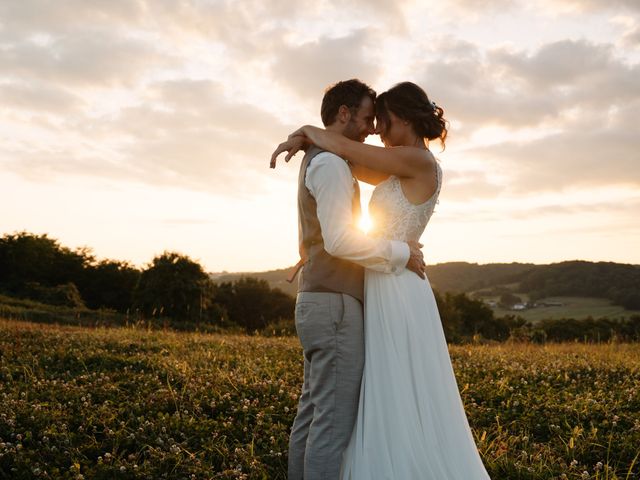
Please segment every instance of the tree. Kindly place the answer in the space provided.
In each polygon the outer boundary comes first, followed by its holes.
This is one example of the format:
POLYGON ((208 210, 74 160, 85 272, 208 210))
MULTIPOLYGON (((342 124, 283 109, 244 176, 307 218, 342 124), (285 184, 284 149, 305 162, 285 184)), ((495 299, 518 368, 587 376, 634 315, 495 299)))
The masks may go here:
POLYGON ((106 308, 115 310, 123 313, 132 307, 134 291, 141 275, 140 271, 126 262, 103 260, 96 264, 91 264, 85 269, 84 280, 80 285, 80 291, 89 308, 106 308))
POLYGON ((50 287, 72 283, 77 286, 81 284, 84 269, 93 259, 88 249, 78 249, 74 251, 60 245, 56 240, 48 238, 47 234, 37 235, 26 232, 21 232, 10 235, 6 235, 0 239, 0 289, 8 293, 25 295, 27 290, 26 285, 30 283, 50 287))
POLYGON ((74 283, 70 283, 59 285, 53 287, 43 286, 38 283, 32 282, 28 282, 24 287, 24 295, 33 300, 49 305, 64 306, 74 308, 86 308, 81 295, 74 283))
POLYGON ((271 305, 270 320, 276 321, 280 319, 293 319, 295 308, 295 298, 288 294, 277 288, 271 289, 271 305))
POLYGON ((134 293, 134 303, 147 315, 158 315, 165 316, 175 319, 196 321, 202 318, 210 298, 208 289, 210 280, 200 265, 186 256, 173 252, 164 252, 163 254, 154 258, 149 266, 141 273, 139 281, 134 293))
POLYGON ((267 281, 251 277, 243 277, 234 282, 224 282, 216 285, 213 302, 227 312, 229 321, 234 324, 243 327, 247 333, 253 333, 280 319, 292 319, 295 306, 295 299, 278 289, 271 289, 267 281))
POLYGON ((458 294, 446 293, 443 297, 435 292, 435 296, 447 341, 453 343, 471 340, 475 335, 480 334, 485 338, 499 340, 508 338, 509 328, 503 321, 494 318, 493 311, 481 301, 469 298, 466 294, 458 294))

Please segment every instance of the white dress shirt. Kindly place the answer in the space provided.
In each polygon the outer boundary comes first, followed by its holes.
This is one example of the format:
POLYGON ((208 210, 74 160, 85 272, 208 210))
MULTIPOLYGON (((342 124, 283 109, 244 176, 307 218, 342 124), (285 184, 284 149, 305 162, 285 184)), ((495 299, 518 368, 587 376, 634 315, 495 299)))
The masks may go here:
POLYGON ((331 255, 380 272, 400 274, 410 258, 410 250, 407 243, 399 241, 368 237, 354 225, 352 206, 354 191, 354 179, 351 171, 345 160, 331 152, 322 152, 314 157, 306 172, 305 184, 317 203, 317 215, 321 228, 325 251, 331 255))

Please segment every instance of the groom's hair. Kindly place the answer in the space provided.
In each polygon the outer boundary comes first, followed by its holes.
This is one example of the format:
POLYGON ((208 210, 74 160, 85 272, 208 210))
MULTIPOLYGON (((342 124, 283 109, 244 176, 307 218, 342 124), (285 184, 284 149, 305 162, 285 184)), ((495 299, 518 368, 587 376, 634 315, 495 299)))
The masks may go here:
POLYGON ((357 79, 349 79, 351 80, 341 81, 328 87, 325 91, 321 107, 321 118, 325 127, 334 123, 341 105, 345 105, 355 114, 359 108, 364 97, 369 96, 374 103, 376 98, 376 92, 370 87, 357 79))

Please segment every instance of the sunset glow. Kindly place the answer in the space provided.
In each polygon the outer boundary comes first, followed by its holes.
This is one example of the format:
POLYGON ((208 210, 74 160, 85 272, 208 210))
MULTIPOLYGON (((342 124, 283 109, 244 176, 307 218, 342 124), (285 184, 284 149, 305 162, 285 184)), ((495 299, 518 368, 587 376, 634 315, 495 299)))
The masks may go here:
POLYGON ((373 222, 370 216, 367 211, 363 209, 358 225, 361 230, 365 233, 369 233, 373 227, 373 222))
MULTIPOLYGON (((444 173, 439 205, 422 239, 428 264, 448 261, 545 263, 570 259, 640 263, 640 136, 636 134, 640 119, 640 11, 637 2, 604 2, 567 0, 498 2, 442 1, 364 2, 360 0, 276 2, 154 2, 150 0, 131 2, 47 2, 25 0, 0 3, 0 235, 24 230, 51 236, 70 248, 89 246, 97 257, 126 260, 140 267, 167 249, 196 258, 209 271, 259 271, 292 266, 298 259, 296 192, 300 154, 273 170, 267 168, 272 150, 302 124, 322 125, 319 113, 324 87, 339 80, 360 77, 380 93, 401 80, 418 82, 444 111, 451 128, 444 152, 435 141, 429 147, 439 158, 444 173)), ((362 185, 362 203, 366 205, 373 187, 362 185)), ((370 232, 370 220, 363 218, 360 228, 370 232)), ((367 142, 379 145, 378 137, 370 136, 367 142)))

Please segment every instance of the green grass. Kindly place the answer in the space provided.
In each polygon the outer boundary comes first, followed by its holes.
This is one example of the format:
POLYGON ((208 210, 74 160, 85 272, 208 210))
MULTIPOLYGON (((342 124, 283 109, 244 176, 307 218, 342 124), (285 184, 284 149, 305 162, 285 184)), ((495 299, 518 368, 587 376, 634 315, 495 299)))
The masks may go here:
MULTIPOLYGON (((302 378, 301 350, 296 338, 270 338, 138 330, 130 328, 94 329, 0 320, 0 478, 129 479, 281 479, 286 477, 287 442, 302 378)), ((450 351, 465 407, 484 463, 493 479, 640 479, 640 345, 526 345, 504 344, 493 346, 450 346, 450 351)))
MULTIPOLYGON (((499 308, 494 308, 495 316, 513 315, 517 315, 529 321, 534 322, 544 319, 554 319, 567 318, 582 319, 590 316, 594 318, 627 318, 634 314, 640 314, 640 311, 633 311, 627 310, 623 307, 611 304, 610 300, 587 297, 551 297, 538 300, 538 302, 561 302, 563 306, 541 307, 520 311, 516 311, 499 308)), ((527 295, 517 294, 524 301, 528 300, 527 295)), ((498 297, 490 299, 498 301, 498 297)))

